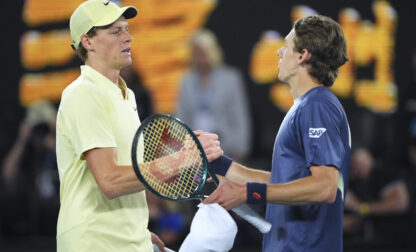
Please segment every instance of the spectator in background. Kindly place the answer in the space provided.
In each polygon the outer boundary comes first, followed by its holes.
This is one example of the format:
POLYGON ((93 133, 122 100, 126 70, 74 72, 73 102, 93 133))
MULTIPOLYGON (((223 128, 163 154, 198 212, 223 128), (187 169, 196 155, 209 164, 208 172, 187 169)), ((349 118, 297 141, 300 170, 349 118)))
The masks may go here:
POLYGON ((20 124, 18 135, 16 140, 8 153, 4 159, 1 172, 4 188, 1 205, 7 205, 7 208, 2 208, 3 232, 14 235, 24 234, 39 235, 55 235, 56 222, 59 205, 59 180, 56 161, 55 148, 56 109, 52 103, 45 101, 40 101, 30 105, 27 109, 26 116, 20 124))
POLYGON ((218 134, 224 151, 226 153, 234 159, 240 160, 246 157, 250 150, 250 146, 251 130, 248 103, 244 88, 244 82, 241 73, 236 69, 225 65, 223 61, 223 54, 215 36, 211 31, 205 30, 201 30, 195 34, 191 40, 192 54, 191 60, 192 66, 190 71, 182 80, 177 108, 177 116, 181 119, 193 129, 200 129, 218 134))
POLYGON ((355 151, 352 157, 350 189, 347 193, 345 202, 344 231, 347 241, 361 242, 368 244, 377 244, 382 246, 389 245, 402 245, 407 243, 411 233, 409 204, 410 198, 408 188, 399 170, 389 166, 383 167, 381 163, 377 163, 370 151, 364 148, 360 148, 355 151))
POLYGON ((128 87, 132 90, 135 95, 137 107, 137 111, 139 115, 140 120, 143 121, 149 116, 154 113, 153 106, 152 98, 149 92, 144 86, 134 68, 130 64, 130 66, 125 67, 120 70, 120 75, 125 81, 128 87))
MULTIPOLYGON (((190 44, 192 53, 190 62, 191 66, 189 73, 184 76, 181 83, 177 107, 177 117, 184 121, 190 128, 195 130, 199 129, 218 134, 221 142, 221 146, 224 152, 235 160, 243 161, 249 155, 251 140, 251 120, 249 111, 248 100, 245 91, 243 76, 239 70, 229 66, 224 63, 222 50, 214 33, 208 30, 199 30, 191 39, 190 44)), ((237 245, 252 243, 258 237, 252 236, 253 230, 247 223, 243 221, 237 216, 235 216, 239 229, 236 240, 237 245)), ((207 194, 215 188, 212 185, 205 188, 203 193, 207 194)))

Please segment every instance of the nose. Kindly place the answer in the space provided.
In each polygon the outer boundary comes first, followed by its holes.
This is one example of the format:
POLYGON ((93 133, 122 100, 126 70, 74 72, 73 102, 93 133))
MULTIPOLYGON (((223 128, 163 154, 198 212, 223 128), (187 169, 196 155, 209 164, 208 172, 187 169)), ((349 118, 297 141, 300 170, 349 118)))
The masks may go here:
POLYGON ((125 40, 126 42, 130 42, 134 39, 133 38, 131 35, 127 30, 126 32, 126 36, 125 40))
POLYGON ((125 42, 130 43, 133 39, 133 37, 131 36, 129 31, 128 30, 124 30, 123 33, 123 34, 120 38, 125 42))

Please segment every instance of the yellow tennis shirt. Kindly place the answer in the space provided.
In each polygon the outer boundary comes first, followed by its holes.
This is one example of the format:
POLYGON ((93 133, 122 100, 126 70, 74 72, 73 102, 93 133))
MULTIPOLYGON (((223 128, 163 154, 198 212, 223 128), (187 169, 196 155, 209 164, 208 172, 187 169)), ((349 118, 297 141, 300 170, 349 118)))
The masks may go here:
POLYGON ((57 229, 57 247, 59 252, 68 251, 101 251, 144 251, 142 252, 153 251, 149 232, 147 228, 148 222, 148 209, 144 191, 137 193, 121 196, 111 200, 107 199, 100 190, 90 170, 84 157, 84 152, 94 148, 116 147, 118 156, 117 165, 131 165, 131 147, 134 134, 140 124, 133 92, 127 88, 125 83, 120 77, 119 82, 120 88, 94 69, 88 66, 81 66, 81 76, 68 86, 63 92, 57 118, 57 155, 59 174, 61 183, 60 192, 61 206, 59 214, 57 229), (125 90, 126 98, 122 94, 121 89, 125 90))

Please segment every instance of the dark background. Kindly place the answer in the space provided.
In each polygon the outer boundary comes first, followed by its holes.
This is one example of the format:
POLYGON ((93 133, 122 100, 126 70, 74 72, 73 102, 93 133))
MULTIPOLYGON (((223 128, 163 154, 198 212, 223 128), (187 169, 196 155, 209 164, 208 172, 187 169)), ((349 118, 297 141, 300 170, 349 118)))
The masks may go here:
MULTIPOLYGON (((254 127, 253 156, 269 156, 274 138, 284 114, 269 100, 269 90, 272 85, 256 85, 249 76, 248 70, 253 47, 260 38, 263 32, 267 30, 277 30, 284 36, 291 30, 291 10, 294 5, 307 5, 324 15, 329 16, 336 20, 341 9, 348 7, 356 9, 361 15, 361 19, 374 22, 372 7, 373 1, 364 0, 332 1, 298 1, 294 2, 265 0, 265 1, 246 0, 246 1, 229 0, 218 2, 218 6, 208 18, 206 27, 214 31, 224 51, 226 63, 239 68, 245 73, 246 87, 251 105, 254 127)), ((17 132, 18 121, 24 116, 24 110, 18 99, 19 81, 24 71, 20 63, 19 45, 20 37, 28 28, 23 22, 21 14, 24 0, 17 1, 5 1, 2 10, 2 34, 1 45, 3 56, 2 73, 3 79, 0 88, 0 118, 2 122, 0 128, 0 157, 3 157, 13 141, 17 132)), ((394 126, 395 132, 382 132, 386 134, 394 134, 394 146, 379 146, 378 148, 388 148, 397 153, 388 154, 397 158, 403 153, 402 149, 406 144, 409 115, 405 109, 405 105, 408 99, 416 97, 413 79, 414 73, 411 64, 412 53, 416 50, 416 37, 413 27, 415 23, 412 15, 416 14, 415 1, 389 1, 398 14, 398 23, 396 33, 394 63, 394 75, 399 94, 399 106, 397 112, 391 115, 378 115, 382 121, 392 119, 394 126)), ((360 129, 354 128, 360 118, 354 118, 356 112, 362 110, 353 100, 343 100, 351 123, 353 139, 360 139, 360 129)), ((364 76, 371 78, 372 68, 357 71, 357 80, 364 76)), ((48 26, 39 26, 40 30, 48 30, 48 26)), ((64 27, 67 23, 53 25, 59 27, 64 27)), ((79 60, 74 60, 71 64, 75 65, 79 64, 79 60)), ((384 149, 379 152, 384 153, 384 149)))
MULTIPOLYGON (((362 20, 374 21, 372 6, 373 1, 364 0, 332 1, 261 1, 250 0, 246 1, 221 1, 208 20, 206 26, 214 31, 218 37, 224 50, 227 62, 231 65, 239 67, 246 74, 247 88, 252 106, 252 113, 255 130, 253 153, 256 156, 270 157, 275 134, 283 117, 283 113, 268 99, 271 85, 256 85, 248 75, 248 68, 250 61, 250 54, 254 45, 259 39, 263 31, 270 30, 279 31, 284 37, 291 29, 291 10, 294 5, 307 5, 322 14, 337 20, 340 10, 348 7, 356 9, 360 14, 362 20)), ((353 145, 366 137, 361 134, 374 134, 374 137, 393 135, 387 143, 380 143, 380 139, 375 139, 368 143, 359 143, 371 146, 375 152, 381 155, 386 155, 395 160, 402 160, 408 141, 408 125, 410 116, 404 105, 410 99, 416 97, 413 78, 414 74, 411 64, 412 53, 416 50, 416 36, 412 29, 415 23, 413 16, 416 12, 416 1, 389 1, 397 13, 398 17, 394 52, 394 77, 399 93, 399 104, 397 112, 391 115, 374 114, 356 105, 352 99, 346 99, 342 101, 349 117, 353 140, 353 145), (362 132, 361 127, 363 122, 361 117, 368 113, 375 118, 373 132, 362 132)), ((367 78, 372 79, 372 67, 357 70, 357 79, 367 78)))
MULTIPOLYGON (((299 1, 253 0, 222 0, 209 17, 205 26, 215 32, 224 51, 226 62, 231 65, 240 68, 245 76, 247 92, 249 96, 254 127, 253 132, 254 136, 251 157, 252 162, 260 164, 262 169, 270 169, 271 156, 274 139, 284 114, 269 100, 269 90, 272 85, 256 85, 249 76, 249 65, 253 47, 259 40, 263 32, 267 30, 277 30, 284 36, 291 30, 291 10, 294 5, 307 5, 322 14, 338 20, 338 15, 341 9, 348 7, 356 9, 360 14, 362 20, 374 21, 372 6, 373 1, 363 0, 344 0, 340 1, 320 0, 299 1)), ((412 55, 416 50, 415 20, 416 8, 416 1, 391 0, 390 3, 397 13, 398 21, 395 40, 394 69, 394 77, 399 93, 399 101, 398 110, 394 113, 389 115, 375 114, 356 105, 353 99, 342 99, 350 121, 354 145, 355 139, 361 144, 370 146, 375 153, 399 165, 406 162, 406 148, 411 139, 409 133, 409 123, 415 112, 408 109, 409 100, 416 99, 415 74, 412 65, 412 55), (371 122, 373 126, 371 131, 362 132, 363 124, 370 122, 362 120, 363 116, 372 118, 371 122), (370 139, 370 142, 362 143, 363 138, 370 139)), ((2 160, 16 137, 19 122, 23 117, 25 111, 18 100, 19 80, 25 71, 20 64, 19 40, 22 34, 28 29, 22 20, 22 9, 24 1, 20 0, 2 1, 1 12, 1 43, 2 58, 0 93, 0 160, 2 160)), ((27 244, 34 244, 33 249, 38 245, 40 251, 46 248, 53 248, 54 237, 38 237, 26 239, 27 244)), ((0 244, 10 249, 14 247, 24 247, 20 239, 7 237, 7 234, 0 234, 0 244)), ((357 79, 364 77, 371 77, 372 69, 368 68, 357 72, 357 79)), ((71 64, 80 64, 75 59, 71 64)), ((67 22, 56 26, 66 26, 67 22)), ((40 27, 41 30, 49 27, 40 27)))

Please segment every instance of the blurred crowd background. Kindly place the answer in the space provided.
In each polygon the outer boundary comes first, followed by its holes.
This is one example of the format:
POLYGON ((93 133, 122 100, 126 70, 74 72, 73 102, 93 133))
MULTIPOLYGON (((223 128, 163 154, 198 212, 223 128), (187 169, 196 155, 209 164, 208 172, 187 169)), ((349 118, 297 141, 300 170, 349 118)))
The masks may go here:
MULTIPOLYGON (((347 39, 349 62, 340 69, 340 74, 332 90, 338 96, 345 108, 351 126, 353 155, 351 165, 350 190, 346 198, 344 225, 344 251, 414 251, 416 247, 416 91, 416 36, 414 30, 416 7, 415 1, 385 0, 308 0, 289 1, 267 0, 126 0, 116 2, 122 5, 135 5, 140 13, 130 23, 133 64, 121 72, 128 86, 135 92, 141 121, 153 113, 166 113, 178 116, 194 129, 202 129, 217 133, 228 155, 248 166, 270 171, 274 139, 284 115, 293 102, 287 86, 277 80, 278 57, 276 53, 295 20, 311 14, 321 14, 329 16, 340 23, 347 39)), ((59 207, 59 178, 56 165, 55 146, 55 118, 62 90, 79 75, 80 61, 72 51, 68 25, 70 15, 83 0, 18 0, 2 2, 2 82, 0 89, 0 251, 55 251, 56 224, 59 207)), ((170 248, 177 249, 188 233, 198 202, 175 203, 163 200, 148 193, 150 217, 149 228, 160 236, 170 248)), ((235 216, 239 229, 233 251, 261 251, 261 234, 235 216)), ((253 206, 261 214, 265 208, 253 206)))

